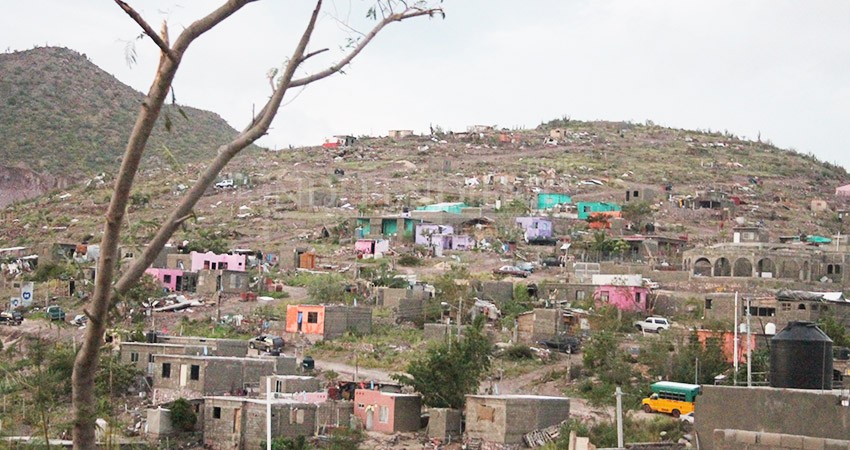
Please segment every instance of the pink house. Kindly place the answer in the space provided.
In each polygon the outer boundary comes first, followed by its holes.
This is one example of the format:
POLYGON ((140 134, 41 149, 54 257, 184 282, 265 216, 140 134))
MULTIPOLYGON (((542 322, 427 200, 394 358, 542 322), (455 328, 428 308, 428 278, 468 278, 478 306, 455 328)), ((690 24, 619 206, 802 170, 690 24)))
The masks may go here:
POLYGON ((628 311, 645 311, 647 308, 647 302, 649 293, 649 289, 642 286, 608 285, 601 285, 596 288, 594 295, 594 299, 597 304, 610 304, 621 310, 628 311))
POLYGON ((196 272, 203 270, 223 270, 240 271, 244 272, 246 269, 246 255, 238 255, 223 254, 219 255, 212 252, 203 253, 191 252, 191 271, 196 272))
POLYGON ((179 269, 149 268, 144 273, 151 275, 159 281, 163 288, 171 292, 177 291, 181 283, 184 271, 179 269))
POLYGON ((850 184, 842 186, 836 188, 835 195, 841 197, 850 197, 850 184))
POLYGON ((361 422, 366 430, 389 433, 416 431, 420 430, 421 414, 421 400, 420 395, 395 393, 364 389, 356 389, 354 399, 354 414, 361 422))

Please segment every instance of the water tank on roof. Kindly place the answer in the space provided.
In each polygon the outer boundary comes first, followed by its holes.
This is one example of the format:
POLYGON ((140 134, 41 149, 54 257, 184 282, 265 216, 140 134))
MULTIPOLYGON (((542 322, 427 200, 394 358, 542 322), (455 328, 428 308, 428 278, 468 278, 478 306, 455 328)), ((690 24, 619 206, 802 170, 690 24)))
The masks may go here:
POLYGON ((145 333, 145 339, 146 343, 157 343, 157 333, 154 331, 149 331, 145 333))
POLYGON ((833 368, 832 353, 833 341, 813 322, 793 321, 771 339, 770 368, 770 386, 778 388, 816 389, 832 389, 833 368))

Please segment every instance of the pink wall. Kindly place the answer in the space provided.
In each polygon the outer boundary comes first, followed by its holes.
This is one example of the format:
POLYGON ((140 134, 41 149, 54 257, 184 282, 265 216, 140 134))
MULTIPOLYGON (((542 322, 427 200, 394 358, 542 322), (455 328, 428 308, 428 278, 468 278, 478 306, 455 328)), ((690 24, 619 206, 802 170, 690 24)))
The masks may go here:
POLYGON ((394 433, 394 420, 395 410, 394 397, 386 395, 379 391, 363 389, 355 389, 354 406, 354 414, 361 422, 365 429, 367 422, 367 417, 371 410, 372 418, 372 431, 390 433, 394 433), (385 424, 380 421, 380 406, 384 406, 389 409, 388 414, 388 420, 385 424))
POLYGON ((594 298, 597 304, 610 304, 621 310, 628 311, 645 311, 647 308, 647 298, 649 293, 648 289, 644 287, 626 286, 602 285, 597 288, 594 294, 594 298))
POLYGON ((150 275, 157 279, 161 284, 163 288, 173 292, 177 290, 177 278, 183 276, 184 271, 179 269, 149 268, 144 272, 150 275), (169 281, 165 281, 167 277, 169 281))
POLYGON ((197 272, 204 269, 215 270, 225 269, 235 271, 246 271, 246 255, 234 255, 224 254, 218 255, 212 252, 203 253, 191 252, 191 272, 197 272))

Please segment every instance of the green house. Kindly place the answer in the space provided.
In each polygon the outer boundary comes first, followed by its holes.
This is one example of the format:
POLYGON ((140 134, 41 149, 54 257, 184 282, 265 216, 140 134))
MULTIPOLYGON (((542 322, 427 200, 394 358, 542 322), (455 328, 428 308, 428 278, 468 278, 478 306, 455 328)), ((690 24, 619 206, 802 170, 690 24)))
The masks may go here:
POLYGON ((597 202, 577 202, 577 209, 578 219, 585 220, 595 213, 600 213, 621 211, 621 207, 615 203, 597 202))
POLYGON ((572 199, 569 195, 556 193, 538 193, 537 198, 537 209, 540 210, 552 208, 556 205, 564 204, 568 204, 572 203, 572 199))
POLYGON ((442 212, 450 213, 455 214, 461 214, 462 209, 468 206, 461 202, 443 202, 445 203, 440 203, 423 206, 417 208, 417 211, 442 212))

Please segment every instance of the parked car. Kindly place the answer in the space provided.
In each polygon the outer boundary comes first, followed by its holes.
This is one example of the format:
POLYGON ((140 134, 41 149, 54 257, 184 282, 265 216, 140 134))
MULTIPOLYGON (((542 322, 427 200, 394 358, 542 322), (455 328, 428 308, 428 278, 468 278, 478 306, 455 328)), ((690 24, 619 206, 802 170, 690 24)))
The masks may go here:
POLYGON ((576 353, 580 350, 581 344, 581 340, 576 337, 567 335, 559 335, 552 338, 540 341, 539 343, 551 349, 554 349, 560 352, 567 353, 576 353))
POLYGON ((519 277, 524 278, 529 276, 529 272, 521 269, 515 266, 506 265, 499 268, 493 270, 493 273, 499 275, 506 275, 519 277))
POLYGON ((52 321, 57 320, 64 321, 66 316, 65 312, 60 306, 56 305, 52 305, 47 307, 45 313, 48 319, 52 321))
POLYGON ((23 317, 21 313, 16 311, 4 311, 0 313, 0 325, 16 326, 21 324, 23 320, 23 317))
POLYGON ((215 184, 215 187, 218 188, 222 189, 231 188, 235 186, 234 181, 233 179, 225 179, 221 181, 220 181, 215 184))
POLYGON ((87 315, 81 314, 77 314, 71 321, 72 324, 77 326, 81 326, 86 324, 88 319, 87 315))
POLYGON ((284 346, 284 340, 280 337, 272 335, 260 335, 250 340, 249 347, 252 349, 257 349, 268 352, 277 350, 281 350, 284 346))
POLYGON ((536 264, 531 262, 521 262, 516 265, 516 268, 533 274, 536 264))
POLYGON ((649 278, 642 278, 642 282, 643 286, 649 289, 654 290, 659 289, 661 285, 657 282, 649 278))
POLYGON ((642 321, 635 322, 635 327, 639 330, 645 332, 659 332, 664 330, 668 330, 670 326, 668 319, 661 317, 648 317, 642 321))

